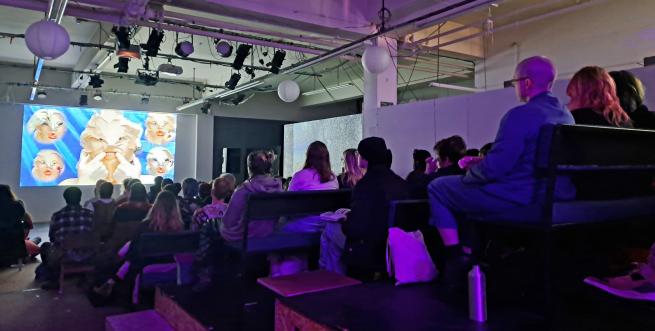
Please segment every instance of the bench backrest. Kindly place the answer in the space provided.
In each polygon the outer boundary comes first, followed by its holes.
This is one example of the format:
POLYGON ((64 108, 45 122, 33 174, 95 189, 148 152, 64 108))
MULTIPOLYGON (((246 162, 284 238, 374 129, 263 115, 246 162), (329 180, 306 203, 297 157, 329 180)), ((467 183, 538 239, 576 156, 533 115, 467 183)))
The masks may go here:
POLYGON ((398 227, 406 231, 415 231, 427 225, 430 217, 430 207, 427 199, 422 199, 420 200, 399 200, 391 201, 389 213, 389 227, 398 227))
POLYGON ((547 171, 551 174, 560 174, 584 171, 642 171, 655 172, 655 131, 579 125, 546 125, 541 129, 537 159, 537 168, 547 171))
POLYGON ((138 243, 138 254, 140 259, 153 258, 162 258, 173 257, 173 255, 181 253, 195 253, 199 246, 199 232, 185 231, 184 232, 174 233, 145 233, 140 235, 138 243))

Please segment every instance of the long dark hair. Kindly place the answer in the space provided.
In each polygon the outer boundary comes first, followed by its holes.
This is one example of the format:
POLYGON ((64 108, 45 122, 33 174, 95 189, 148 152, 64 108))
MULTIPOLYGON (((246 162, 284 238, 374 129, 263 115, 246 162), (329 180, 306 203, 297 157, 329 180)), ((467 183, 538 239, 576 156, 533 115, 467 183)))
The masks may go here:
POLYGON ((323 183, 333 180, 334 176, 331 169, 329 152, 326 145, 320 141, 315 141, 310 144, 307 150, 306 157, 306 161, 303 169, 315 169, 318 173, 320 177, 320 182, 323 183))
POLYGON ((9 185, 1 184, 0 185, 0 206, 4 207, 8 206, 17 201, 17 200, 9 185))

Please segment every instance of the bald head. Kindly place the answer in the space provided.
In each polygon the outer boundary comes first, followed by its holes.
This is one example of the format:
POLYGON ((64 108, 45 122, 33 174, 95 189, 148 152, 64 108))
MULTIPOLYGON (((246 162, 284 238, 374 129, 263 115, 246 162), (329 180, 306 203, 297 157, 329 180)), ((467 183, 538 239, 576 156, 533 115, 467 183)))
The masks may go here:
POLYGON ((545 57, 541 56, 536 56, 525 59, 518 64, 516 69, 515 76, 516 79, 521 79, 518 85, 518 90, 517 91, 521 100, 526 102, 531 97, 546 91, 550 91, 556 76, 556 70, 552 61, 545 57))

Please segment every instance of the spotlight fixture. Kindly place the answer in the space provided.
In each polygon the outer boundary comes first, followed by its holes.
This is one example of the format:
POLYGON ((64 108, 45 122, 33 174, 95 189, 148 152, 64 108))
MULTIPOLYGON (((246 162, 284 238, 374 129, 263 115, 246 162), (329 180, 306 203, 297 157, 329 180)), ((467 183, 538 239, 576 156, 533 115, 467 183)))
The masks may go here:
POLYGON ((129 49, 131 45, 130 40, 130 32, 128 28, 126 27, 119 27, 113 26, 112 31, 116 37, 117 43, 117 48, 120 49, 129 49))
POLYGON ((117 63, 112 67, 117 68, 117 72, 122 73, 127 73, 129 68, 129 58, 126 58, 122 57, 118 59, 118 63, 117 63))
POLYGON ((143 94, 141 98, 141 104, 145 105, 149 103, 150 96, 147 94, 143 94))
POLYGON ((185 58, 191 55, 194 51, 194 47, 192 42, 188 41, 184 41, 179 43, 178 43, 175 49, 175 53, 180 56, 185 58))
POLYGON ((204 103, 201 107, 201 112, 204 114, 209 114, 209 113, 211 109, 211 103, 207 102, 208 103, 204 103))
POLYGON ((226 41, 219 41, 217 42, 216 43, 215 48, 218 53, 221 57, 226 58, 231 56, 233 50, 233 46, 231 45, 226 41))
POLYGON ((184 69, 180 66, 174 65, 173 64, 169 62, 170 63, 166 63, 159 65, 158 70, 161 74, 163 74, 171 76, 178 76, 182 74, 184 69))
POLYGON ((137 77, 135 81, 136 85, 137 84, 148 86, 153 86, 157 84, 159 79, 159 72, 157 71, 153 71, 145 69, 138 69, 137 72, 137 77))
POLYGON ((225 84, 225 86, 227 89, 234 90, 238 83, 241 78, 241 75, 238 73, 233 73, 230 78, 225 84))
POLYGON ((80 94, 79 105, 80 106, 84 106, 88 105, 88 96, 86 94, 82 94, 81 96, 80 94))
POLYGON ((90 79, 88 85, 90 85, 94 88, 100 88, 104 84, 104 80, 101 79, 100 75, 92 75, 94 76, 90 76, 90 79))
POLYGON ((233 63, 232 66, 235 70, 241 70, 241 69, 246 58, 249 54, 252 47, 251 45, 244 44, 240 44, 238 48, 237 49, 235 58, 233 63))
POLYGON ((94 93, 93 99, 96 101, 102 101, 103 99, 102 92, 98 90, 94 93))
POLYGON ((245 72, 251 76, 251 79, 254 79, 256 76, 253 68, 251 67, 247 67, 246 69, 245 67, 245 72))
POLYGON ((47 98, 47 94, 46 91, 42 90, 38 90, 37 94, 37 98, 42 100, 47 98))
POLYGON ((282 50, 277 50, 274 54, 273 58, 270 64, 271 68, 270 67, 270 72, 274 74, 278 74, 285 58, 286 54, 286 52, 282 50))
POLYGON ((146 50, 146 56, 151 57, 157 57, 160 47, 160 45, 164 37, 164 32, 153 29, 150 34, 146 44, 141 44, 141 47, 146 50))

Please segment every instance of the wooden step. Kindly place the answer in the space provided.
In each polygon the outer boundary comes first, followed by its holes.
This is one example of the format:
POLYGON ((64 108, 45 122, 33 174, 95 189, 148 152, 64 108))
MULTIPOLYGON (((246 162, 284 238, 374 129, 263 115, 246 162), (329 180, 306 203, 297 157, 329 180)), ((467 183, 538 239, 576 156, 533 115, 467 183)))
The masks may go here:
POLYGON ((105 331, 142 331, 146 330, 169 331, 174 331, 170 324, 158 313, 154 310, 147 310, 143 311, 105 317, 105 331))

